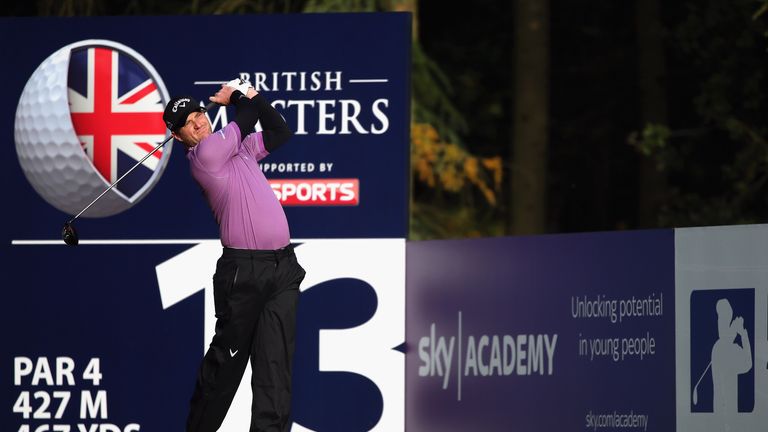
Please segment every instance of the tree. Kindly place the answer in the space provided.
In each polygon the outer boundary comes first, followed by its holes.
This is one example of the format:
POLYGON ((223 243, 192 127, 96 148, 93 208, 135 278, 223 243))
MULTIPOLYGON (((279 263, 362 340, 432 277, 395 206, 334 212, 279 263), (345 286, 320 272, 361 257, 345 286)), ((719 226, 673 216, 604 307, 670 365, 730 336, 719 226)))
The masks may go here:
MULTIPOLYGON (((666 124, 668 120, 667 115, 666 84, 666 68, 664 38, 664 31, 660 19, 659 0, 636 0, 636 25, 638 52, 638 71, 641 124, 666 124)), ((667 187, 665 173, 657 168, 657 164, 651 158, 644 158, 641 162, 639 181, 640 187, 638 201, 639 206, 638 223, 641 227, 652 227, 657 225, 659 212, 663 201, 663 197, 667 187)))
POLYGON ((670 185, 661 208, 659 225, 664 226, 712 225, 764 222, 768 204, 768 128, 765 124, 765 114, 768 110, 768 101, 763 90, 768 84, 768 65, 765 60, 767 26, 764 18, 765 4, 756 14, 754 2, 748 0, 710 1, 689 1, 676 6, 680 9, 671 11, 670 33, 675 37, 671 49, 671 73, 685 78, 675 90, 676 94, 668 123, 650 123, 631 141, 640 152, 652 157, 657 166, 668 176, 670 185))
POLYGON ((511 206, 510 232, 516 234, 533 234, 546 232, 546 217, 549 97, 549 0, 517 0, 515 5, 514 94, 514 113, 512 143, 512 166, 510 178, 511 206))

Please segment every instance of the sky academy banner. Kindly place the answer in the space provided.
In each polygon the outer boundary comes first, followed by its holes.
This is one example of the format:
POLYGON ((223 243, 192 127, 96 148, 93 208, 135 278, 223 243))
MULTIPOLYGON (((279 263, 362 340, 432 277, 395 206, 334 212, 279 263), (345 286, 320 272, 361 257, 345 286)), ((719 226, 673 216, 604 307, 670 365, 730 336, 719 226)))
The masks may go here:
POLYGON ((407 291, 406 430, 438 429, 448 431, 481 430, 686 431, 763 431, 768 415, 768 226, 762 225, 421 242, 407 244, 407 291))

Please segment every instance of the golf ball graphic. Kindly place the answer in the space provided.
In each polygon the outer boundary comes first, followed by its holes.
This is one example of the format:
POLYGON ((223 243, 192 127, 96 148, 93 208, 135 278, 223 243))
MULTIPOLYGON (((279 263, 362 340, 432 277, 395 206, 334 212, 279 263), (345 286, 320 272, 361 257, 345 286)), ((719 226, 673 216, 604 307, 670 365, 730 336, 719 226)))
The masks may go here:
MULTIPOLYGON (((167 134, 162 118, 162 111, 169 98, 164 83, 150 63, 134 50, 117 42, 102 40, 84 40, 63 47, 46 58, 33 73, 24 87, 16 110, 14 133, 17 155, 24 174, 37 193, 53 207, 74 216, 165 139, 167 134)), ((104 217, 117 214, 133 206, 148 193, 160 178, 170 156, 170 142, 134 170, 83 214, 88 217, 104 217)))

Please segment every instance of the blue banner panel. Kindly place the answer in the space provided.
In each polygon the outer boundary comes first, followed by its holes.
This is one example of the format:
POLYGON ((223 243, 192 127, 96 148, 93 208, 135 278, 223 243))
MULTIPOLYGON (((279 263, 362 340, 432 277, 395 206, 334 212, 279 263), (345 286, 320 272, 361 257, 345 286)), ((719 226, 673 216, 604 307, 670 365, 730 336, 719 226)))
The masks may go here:
POLYGON ((178 246, 137 247, 101 246, 70 249, 60 246, 4 246, 7 299, 3 304, 2 323, 7 330, 6 347, 0 357, 3 373, 0 426, 3 430, 16 432, 27 424, 33 431, 43 425, 66 425, 76 432, 79 423, 88 431, 92 425, 117 425, 122 431, 128 424, 140 424, 143 430, 176 430, 185 416, 203 341, 202 295, 197 295, 172 310, 162 310, 152 270, 153 266, 184 249, 178 246))
MULTIPOLYGON (((397 430, 404 422, 404 353, 392 349, 404 342, 404 251, 408 222, 410 17, 409 13, 230 16, 55 18, 0 18, 0 53, 10 65, 0 72, 10 101, 0 108, 0 133, 4 139, 0 175, 7 192, 0 247, 5 295, 0 322, 9 335, 7 348, 0 353, 0 430, 15 432, 71 431, 122 432, 183 430, 198 366, 215 330, 212 278, 221 249, 216 222, 190 171, 183 146, 172 141, 146 160, 142 158, 169 135, 160 116, 171 96, 189 94, 204 103, 223 83, 238 77, 250 82, 276 107, 296 134, 289 142, 261 161, 261 167, 284 207, 300 263, 308 273, 301 287, 294 371, 293 408, 294 431, 397 430), (136 169, 76 221, 81 245, 72 249, 61 241, 61 226, 136 164, 136 169)), ((250 414, 250 375, 247 371, 221 432, 247 431, 250 414)), ((216 131, 234 117, 232 108, 216 107, 206 113, 216 131)))
MULTIPOLYGON (((261 166, 285 207, 294 238, 404 238, 407 234, 409 120, 410 14, 318 14, 299 15, 0 19, 0 55, 14 63, 0 73, 10 101, 0 108, 0 132, 4 138, 2 180, 10 192, 16 211, 3 215, 4 224, 13 226, 13 238, 45 239, 57 236, 62 223, 81 209, 167 135, 160 116, 168 97, 187 94, 205 103, 225 82, 238 77, 245 79, 270 100, 295 133, 293 139, 262 161, 261 166)), ((168 144, 157 157, 152 157, 84 215, 95 219, 80 222, 80 238, 215 238, 217 227, 189 172, 182 144, 168 144)), ((218 107, 207 113, 216 131, 234 117, 234 109, 218 107)))
POLYGON ((406 430, 483 431, 532 430, 674 430, 675 421, 674 257, 673 230, 408 243, 407 255, 406 362, 406 430))
MULTIPOLYGON (((7 348, 0 353, 3 376, 0 389, 0 431, 86 431, 123 432, 182 430, 199 363, 215 331, 212 275, 222 248, 217 240, 193 242, 146 241, 131 244, 108 242, 68 247, 62 244, 15 243, 4 256, 15 265, 3 271, 10 276, 0 322, 8 331, 7 348)), ((308 273, 301 286, 293 374, 293 431, 381 431, 402 430, 404 421, 404 355, 395 349, 404 342, 405 243, 403 239, 305 240, 296 245, 296 256, 308 273)), ((248 367, 220 432, 238 432, 251 423, 251 373, 248 367)))

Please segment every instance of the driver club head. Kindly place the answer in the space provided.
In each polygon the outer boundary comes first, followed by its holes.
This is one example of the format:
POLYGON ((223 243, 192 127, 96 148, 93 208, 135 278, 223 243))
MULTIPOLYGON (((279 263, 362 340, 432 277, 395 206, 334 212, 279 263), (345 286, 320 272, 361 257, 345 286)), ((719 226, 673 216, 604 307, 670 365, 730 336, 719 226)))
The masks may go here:
POLYGON ((62 229, 62 236, 63 240, 67 245, 72 246, 77 246, 79 242, 79 238, 76 231, 74 226, 70 222, 66 222, 62 229))

